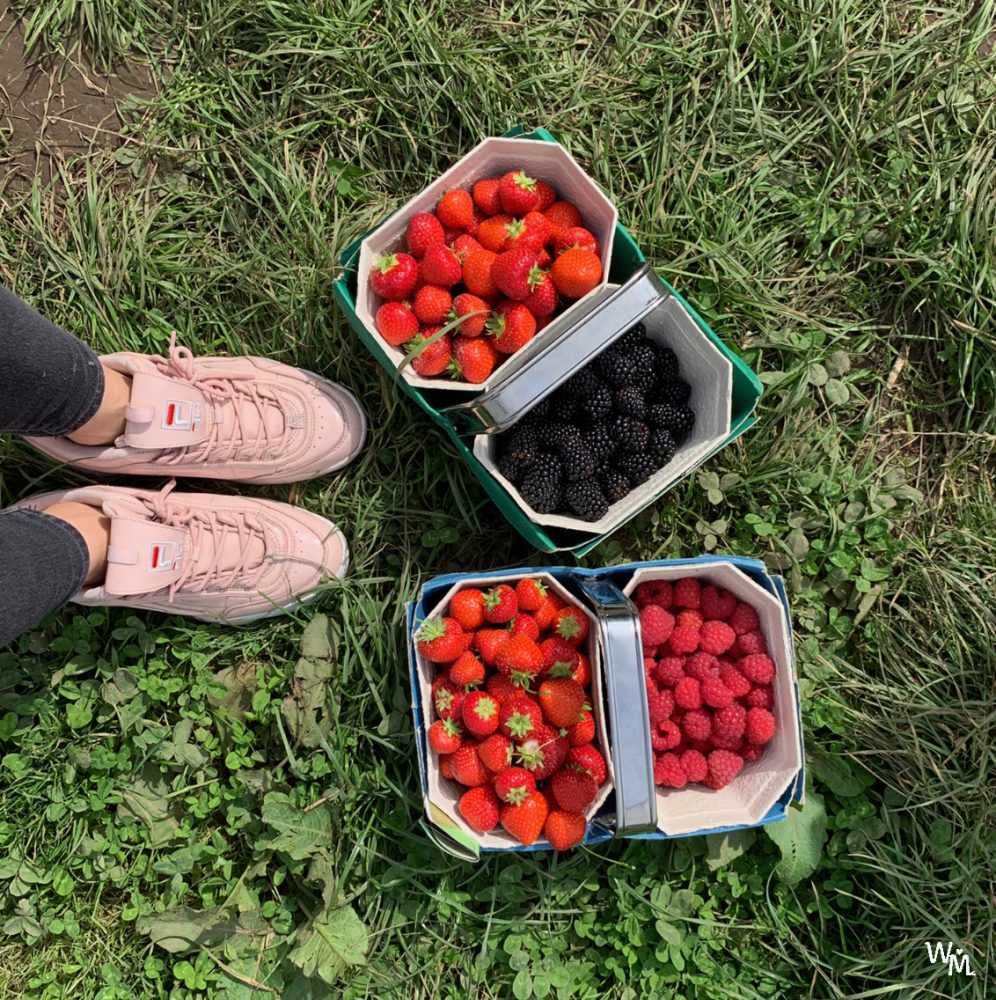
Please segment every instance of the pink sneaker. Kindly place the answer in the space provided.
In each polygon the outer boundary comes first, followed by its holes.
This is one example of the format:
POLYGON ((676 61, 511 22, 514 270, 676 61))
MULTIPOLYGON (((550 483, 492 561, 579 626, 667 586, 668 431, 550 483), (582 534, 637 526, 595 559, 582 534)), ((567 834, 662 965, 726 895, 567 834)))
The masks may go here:
POLYGON ((103 584, 82 589, 71 601, 87 606, 123 606, 184 615, 203 620, 241 624, 291 611, 314 597, 323 578, 345 576, 349 553, 344 535, 327 519, 288 504, 260 499, 218 495, 173 493, 174 481, 160 491, 104 486, 89 486, 38 495, 15 505, 43 511, 56 502, 73 501, 101 508, 111 519, 107 573, 103 584))
POLYGON ((175 345, 175 333, 170 341, 169 357, 122 352, 101 357, 103 364, 133 378, 125 430, 113 445, 83 446, 63 437, 27 437, 36 448, 62 463, 105 474, 158 475, 204 477, 260 483, 296 482, 333 472, 348 463, 365 444, 366 418, 355 398, 345 389, 312 373, 271 360, 257 357, 193 357, 189 350, 175 345))

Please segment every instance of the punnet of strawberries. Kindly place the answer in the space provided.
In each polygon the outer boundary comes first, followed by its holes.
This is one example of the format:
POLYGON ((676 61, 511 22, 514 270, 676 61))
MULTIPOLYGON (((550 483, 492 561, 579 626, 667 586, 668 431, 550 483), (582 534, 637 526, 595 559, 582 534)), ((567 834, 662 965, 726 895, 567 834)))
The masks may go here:
POLYGON ((636 589, 635 602, 639 610, 656 785, 676 789, 699 783, 716 790, 726 787, 748 762, 760 759, 776 730, 773 682, 775 671, 755 608, 724 589, 691 577, 673 581, 642 582, 636 589))
POLYGON ((583 840, 587 824, 585 814, 607 779, 606 761, 598 747, 590 692, 591 664, 585 650, 590 621, 584 612, 561 599, 538 578, 526 577, 483 589, 469 585, 453 595, 443 615, 423 621, 415 635, 417 650, 438 669, 431 686, 432 719, 427 736, 441 776, 466 787, 456 806, 469 827, 483 835, 501 827, 521 844, 530 845, 543 835, 556 850, 566 850, 583 840))
POLYGON ((369 277, 370 288, 383 300, 375 312, 376 329, 388 343, 412 351, 412 369, 419 375, 483 383, 507 357, 521 349, 567 305, 596 288, 603 276, 600 243, 586 227, 579 207, 560 198, 552 186, 521 169, 477 181, 470 190, 446 190, 432 212, 416 213, 409 221, 406 234, 407 252, 381 253, 374 261, 369 277), (457 325, 433 339, 449 323, 457 325))

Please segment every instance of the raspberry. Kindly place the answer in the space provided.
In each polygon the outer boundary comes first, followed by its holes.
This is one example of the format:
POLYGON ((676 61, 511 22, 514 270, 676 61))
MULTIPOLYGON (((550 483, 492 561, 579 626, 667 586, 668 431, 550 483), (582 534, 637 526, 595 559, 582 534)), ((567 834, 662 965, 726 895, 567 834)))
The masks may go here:
POLYGON ((741 673, 755 684, 770 684, 775 672, 775 666, 773 662, 768 656, 761 654, 754 654, 738 660, 736 666, 741 673))
POLYGON ((688 747, 704 755, 708 755, 713 749, 710 739, 688 739, 688 747))
POLYGON ((675 704, 673 692, 669 689, 659 690, 658 697, 662 705, 663 709, 666 713, 664 718, 670 719, 675 709, 675 704))
POLYGON ((710 620, 705 622, 700 630, 700 649, 708 653, 719 655, 728 651, 736 640, 736 634, 730 626, 720 621, 710 620))
POLYGON ((745 762, 754 761, 760 759, 763 755, 765 747, 749 743, 746 743, 741 752, 745 762))
POLYGON ((654 648, 666 642, 674 630, 675 619, 669 612, 658 606, 650 604, 639 613, 643 649, 654 648))
POLYGON ((715 656, 708 653, 698 652, 688 657, 684 667, 686 676, 693 677, 701 682, 710 677, 714 678, 719 676, 719 663, 715 656))
POLYGON ((684 676, 684 659, 680 657, 666 657, 657 661, 654 670, 654 677, 660 683, 668 687, 674 687, 684 676))
POLYGON ((694 578, 683 578, 675 583, 673 591, 673 604, 679 607, 697 609, 701 606, 701 587, 698 580, 694 578))
POLYGON ((694 678, 685 677, 674 687, 674 699, 677 706, 686 709, 696 709, 701 707, 702 701, 700 682, 694 678))
POLYGON ((688 780, 692 782, 701 782, 707 777, 708 767, 705 756, 697 750, 690 749, 683 752, 680 757, 681 766, 688 780))
POLYGON ((655 784, 665 787, 676 788, 684 787, 688 779, 681 765, 680 759, 673 753, 664 753, 656 759, 654 767, 654 776, 655 784))
POLYGON ((671 608, 672 602, 672 585, 666 581, 650 581, 641 584, 637 587, 635 596, 638 607, 642 609, 650 604, 655 604, 665 609, 671 608))
POLYGON ((710 585, 702 589, 700 606, 703 614, 709 619, 726 621, 737 605, 737 598, 727 590, 710 585))
POLYGON ((696 741, 709 741, 712 731, 712 721, 710 715, 707 711, 699 709, 686 711, 681 722, 681 728, 684 735, 694 746, 696 741))
POLYGON ((742 748, 746 744, 742 737, 732 737, 718 736, 714 733, 710 739, 712 749, 720 749, 741 753, 742 748))
POLYGON ((685 654, 694 652, 698 648, 699 640, 699 630, 687 627, 676 627, 672 633, 668 641, 668 648, 675 654, 685 654))
POLYGON ((738 635, 758 630, 760 622, 757 613, 753 607, 741 601, 729 617, 728 623, 738 635))
POLYGON ((715 750, 709 754, 707 762, 708 770, 706 781, 707 786, 715 790, 721 789, 730 783, 743 767, 743 758, 734 753, 726 750, 715 750))
POLYGON ((651 656, 644 656, 644 668, 645 678, 650 681, 653 678, 657 661, 651 656))
POLYGON ((774 703, 773 692, 771 685, 755 685, 748 692, 744 699, 748 708, 755 708, 771 709, 774 703))
POLYGON ((678 613, 676 620, 677 626, 692 628, 697 631, 701 629, 704 622, 703 616, 696 610, 687 609, 678 613))
POLYGON ((673 697, 669 690, 665 693, 659 692, 653 682, 648 682, 647 687, 648 706, 650 722, 652 726, 669 719, 674 706, 673 697))
POLYGON ((746 714, 746 725, 745 732, 748 743, 758 745, 765 745, 773 736, 776 728, 775 719, 772 713, 766 709, 753 707, 746 714))
POLYGON ((752 631, 741 634, 737 637, 731 652, 737 657, 741 657, 754 654, 767 654, 767 649, 766 642, 763 635, 760 631, 752 631))
POLYGON ((720 678, 724 684, 731 692, 734 698, 740 698, 746 696, 751 689, 751 682, 746 678, 731 664, 723 664, 720 668, 720 678))
POLYGON ((670 720, 666 720, 658 724, 657 729, 651 733, 651 740, 654 751, 665 751, 674 749, 681 742, 682 734, 678 725, 670 720))
POLYGON ((718 738, 724 741, 730 741, 738 742, 743 736, 747 718, 747 711, 741 706, 737 704, 732 704, 713 712, 712 728, 714 742, 718 738))
POLYGON ((701 696, 704 703, 712 708, 721 709, 733 704, 733 695, 718 677, 716 678, 708 678, 701 683, 701 696))

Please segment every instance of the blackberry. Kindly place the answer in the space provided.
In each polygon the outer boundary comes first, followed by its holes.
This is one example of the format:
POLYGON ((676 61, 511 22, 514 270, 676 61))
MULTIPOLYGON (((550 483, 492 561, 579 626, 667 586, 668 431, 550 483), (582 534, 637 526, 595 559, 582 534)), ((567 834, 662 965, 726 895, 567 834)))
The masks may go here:
POLYGON ((515 427, 508 433, 503 452, 504 457, 516 462, 523 466, 527 465, 539 456, 539 441, 536 431, 530 427, 515 427))
POLYGON ((639 389, 633 386, 625 386, 616 390, 614 397, 614 405, 617 413, 640 420, 644 418, 646 407, 644 395, 639 389))
POLYGON ((611 385, 618 387, 631 383, 635 370, 635 365, 628 350, 617 343, 609 347, 596 359, 595 364, 600 375, 611 385))
POLYGON ((631 491, 627 475, 613 468, 602 473, 600 480, 601 487, 610 504, 620 501, 631 491))
POLYGON ((567 394, 564 389, 560 388, 549 397, 551 414, 558 422, 569 423, 577 417, 579 400, 574 396, 567 394))
POLYGON ((676 443, 670 431, 665 428, 657 428, 652 430, 647 444, 646 453, 657 462, 658 467, 662 467, 671 461, 676 451, 676 443))
POLYGON ((623 415, 617 415, 610 424, 610 431, 615 437, 621 450, 632 452, 643 452, 649 437, 649 429, 645 423, 623 415))
POLYGON ((694 412, 688 406, 677 406, 670 404, 655 404, 648 412, 648 419, 653 426, 669 430, 674 438, 676 443, 680 445, 694 426, 695 418, 694 412))
POLYGON ((619 346, 631 351, 634 348, 645 341, 646 335, 646 330, 645 326, 642 322, 636 324, 632 327, 615 342, 612 346, 619 346))
POLYGON ((536 429, 549 418, 551 411, 551 404, 549 396, 538 403, 520 420, 516 426, 522 428, 529 427, 536 429))
POLYGON ((608 502, 596 481, 589 479, 581 479, 568 485, 564 492, 564 497, 570 509, 581 519, 587 521, 596 521, 602 518, 608 510, 608 502))
POLYGON ((600 383, 597 374, 592 366, 587 366, 566 381, 562 387, 564 392, 577 398, 582 398, 591 394, 600 383))
POLYGON ((538 428, 537 432, 537 436, 539 444, 543 449, 550 450, 556 449, 563 435, 567 429, 568 425, 553 420, 549 420, 538 428))
POLYGON ((584 443, 580 441, 576 443, 572 442, 564 446, 560 452, 563 468, 564 479, 568 482, 572 482, 590 477, 594 474, 598 461, 584 443))
POLYGON ((562 490, 562 463, 557 457, 549 454, 541 454, 527 469, 518 491, 525 503, 538 513, 545 514, 554 512, 562 506, 563 499, 562 490))
POLYGON ((651 341, 655 357, 654 370, 658 380, 661 383, 677 379, 679 372, 679 365, 677 357, 672 349, 651 341))
POLYGON ((577 400, 577 411, 581 417, 592 421, 599 420, 607 416, 612 412, 613 404, 613 390, 603 382, 597 380, 595 385, 587 395, 577 400))
POLYGON ((514 484, 518 484, 523 477, 529 464, 513 458, 506 454, 502 454, 497 460, 497 467, 500 473, 508 480, 514 484))
POLYGON ((619 471, 625 475, 631 487, 635 487, 647 481, 657 470, 658 466, 652 457, 645 453, 631 453, 621 455, 617 460, 616 464, 619 471))
POLYGON ((657 384, 654 394, 654 398, 656 402, 681 406, 686 404, 691 394, 691 389, 687 382, 680 379, 676 379, 657 384))
POLYGON ((616 451, 618 444, 610 429, 609 423, 600 422, 593 425, 584 435, 584 442, 598 461, 609 457, 616 451))

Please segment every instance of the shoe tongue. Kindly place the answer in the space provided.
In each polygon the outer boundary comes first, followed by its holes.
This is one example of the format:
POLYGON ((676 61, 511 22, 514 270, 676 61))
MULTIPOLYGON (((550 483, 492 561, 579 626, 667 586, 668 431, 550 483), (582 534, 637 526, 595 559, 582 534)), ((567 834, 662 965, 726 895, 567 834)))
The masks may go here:
POLYGON ((189 532, 185 529, 166 525, 149 519, 137 510, 133 513, 123 507, 115 507, 111 513, 111 524, 107 566, 104 588, 108 594, 116 596, 144 594, 164 589, 177 580, 183 571, 186 561, 191 557, 189 532))
POLYGON ((188 383, 152 372, 136 372, 132 377, 131 399, 127 410, 125 431, 120 440, 126 446, 138 449, 158 450, 189 447, 207 439, 212 418, 212 408, 201 391, 188 383))

